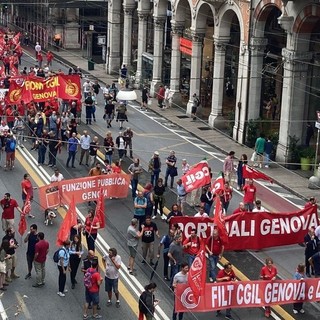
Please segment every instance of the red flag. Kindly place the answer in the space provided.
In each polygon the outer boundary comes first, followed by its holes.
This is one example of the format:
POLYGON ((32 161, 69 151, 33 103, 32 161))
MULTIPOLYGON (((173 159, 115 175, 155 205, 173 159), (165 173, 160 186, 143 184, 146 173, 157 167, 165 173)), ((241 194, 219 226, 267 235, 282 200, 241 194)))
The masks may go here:
POLYGON ((192 264, 188 273, 188 283, 192 291, 193 295, 193 302, 197 304, 199 297, 203 296, 204 292, 205 292, 206 276, 207 266, 205 254, 205 242, 206 241, 202 240, 201 241, 200 249, 195 259, 192 264))
POLYGON ((76 225, 77 221, 77 217, 75 204, 74 197, 73 197, 68 210, 60 226, 60 228, 57 234, 57 239, 56 243, 58 247, 59 246, 63 245, 63 242, 67 240, 69 237, 70 230, 72 226, 76 225))
POLYGON ((217 194, 219 195, 223 193, 224 191, 224 184, 225 182, 222 173, 220 173, 216 180, 211 183, 211 190, 212 194, 217 194))
POLYGON ((22 210, 23 211, 23 215, 28 215, 31 211, 31 204, 30 197, 28 194, 22 210))
POLYGON ((20 39, 20 32, 18 32, 12 39, 12 43, 15 45, 17 45, 19 43, 20 39))
POLYGON ((0 66, 0 77, 3 78, 6 76, 5 71, 5 70, 4 66, 0 66))
POLYGON ((215 200, 215 205, 213 221, 215 225, 216 225, 219 232, 220 237, 225 245, 226 244, 228 243, 228 233, 226 229, 225 223, 222 212, 223 212, 220 197, 216 197, 215 200))
POLYGON ((103 190, 101 187, 100 192, 100 194, 97 203, 95 213, 95 217, 96 221, 98 221, 100 225, 100 228, 104 228, 105 226, 105 217, 104 210, 105 212, 104 203, 104 197, 103 190))
POLYGON ((16 76, 20 75, 20 73, 18 69, 12 64, 10 67, 10 72, 11 76, 16 76))
POLYGON ((27 229, 27 225, 26 221, 25 216, 26 215, 22 214, 20 215, 20 219, 18 227, 18 231, 21 236, 25 233, 27 229))
POLYGON ((265 180, 272 182, 274 181, 268 176, 257 170, 253 168, 248 166, 249 165, 243 165, 242 170, 243 178, 256 179, 256 180, 260 179, 265 180))
POLYGON ((192 167, 186 174, 181 177, 182 183, 184 187, 186 192, 190 192, 195 189, 197 189, 208 184, 210 184, 211 180, 210 173, 207 161, 202 161, 192 167))

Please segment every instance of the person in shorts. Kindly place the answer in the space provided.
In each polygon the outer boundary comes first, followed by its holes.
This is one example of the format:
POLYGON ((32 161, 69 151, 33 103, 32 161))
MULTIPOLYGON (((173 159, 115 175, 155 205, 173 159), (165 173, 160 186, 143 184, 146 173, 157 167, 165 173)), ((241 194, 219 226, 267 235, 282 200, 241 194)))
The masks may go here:
POLYGON ((99 319, 103 317, 101 315, 97 313, 97 307, 99 303, 99 288, 103 280, 98 270, 97 271, 98 265, 98 260, 92 260, 91 266, 92 267, 87 270, 92 273, 91 280, 92 286, 89 288, 86 287, 85 292, 85 301, 84 308, 83 319, 89 319, 88 310, 89 305, 92 304, 92 308, 93 314, 92 318, 95 319, 99 319))

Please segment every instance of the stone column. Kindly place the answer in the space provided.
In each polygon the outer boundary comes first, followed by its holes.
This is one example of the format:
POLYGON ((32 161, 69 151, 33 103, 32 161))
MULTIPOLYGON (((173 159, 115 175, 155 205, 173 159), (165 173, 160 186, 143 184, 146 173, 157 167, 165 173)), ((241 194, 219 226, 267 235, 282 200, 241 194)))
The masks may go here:
POLYGON ((173 25, 172 26, 172 30, 171 61, 171 67, 170 90, 172 94, 172 103, 173 105, 177 104, 181 104, 180 81, 181 58, 180 45, 180 37, 182 36, 183 30, 183 26, 173 25))
POLYGON ((159 86, 162 82, 162 75, 163 57, 163 53, 164 31, 164 26, 166 19, 166 17, 154 17, 154 39, 153 62, 153 78, 152 80, 150 94, 154 97, 159 88, 159 86))
POLYGON ((282 95, 280 124, 279 141, 277 148, 277 161, 286 162, 288 159, 289 136, 295 136, 300 139, 298 144, 302 144, 303 121, 305 112, 305 91, 307 80, 308 64, 302 62, 305 61, 310 61, 312 57, 312 53, 308 52, 299 52, 283 48, 282 53, 284 64, 283 86, 282 95))
POLYGON ((226 50, 226 45, 229 41, 229 38, 220 38, 222 37, 214 39, 215 50, 214 51, 213 81, 212 96, 212 101, 211 112, 209 118, 209 125, 212 127, 218 128, 220 129, 225 127, 225 120, 222 115, 223 101, 223 96, 225 88, 224 85, 225 58, 226 50))
POLYGON ((121 66, 120 49, 120 44, 121 38, 120 36, 121 32, 120 28, 121 24, 120 18, 121 16, 120 14, 122 2, 118 0, 109 0, 108 15, 108 20, 107 43, 107 59, 106 68, 108 74, 118 74, 121 66))
POLYGON ((124 5, 124 26, 123 31, 124 29, 123 35, 124 33, 123 40, 123 64, 127 66, 128 69, 130 69, 131 63, 132 43, 132 30, 133 12, 135 8, 135 7, 130 6, 126 5, 125 7, 124 5))
POLYGON ((201 74, 202 56, 203 42, 204 34, 200 33, 193 32, 192 35, 192 52, 191 63, 190 82, 189 101, 187 105, 187 114, 191 114, 191 110, 193 105, 193 94, 196 93, 199 98, 200 90, 201 74))
POLYGON ((248 111, 248 120, 255 119, 259 118, 260 107, 261 103, 261 96, 262 78, 263 60, 265 55, 264 51, 269 39, 264 38, 259 38, 253 37, 250 42, 251 58, 250 85, 250 89, 248 111))
POLYGON ((138 26, 138 53, 137 64, 136 79, 136 83, 139 84, 143 80, 142 77, 142 56, 143 52, 146 52, 147 40, 147 22, 149 14, 149 12, 139 11, 138 12, 139 23, 138 26))
POLYGON ((64 40, 63 44, 62 44, 65 49, 80 49, 79 32, 80 25, 78 24, 79 16, 78 9, 76 8, 67 8, 66 10, 66 14, 67 22, 64 26, 64 40))

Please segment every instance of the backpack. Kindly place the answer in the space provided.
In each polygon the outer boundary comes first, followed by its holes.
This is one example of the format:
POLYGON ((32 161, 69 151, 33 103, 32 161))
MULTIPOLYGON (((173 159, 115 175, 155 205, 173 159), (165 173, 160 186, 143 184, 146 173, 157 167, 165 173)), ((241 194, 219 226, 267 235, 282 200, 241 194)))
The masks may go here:
POLYGON ((92 283, 92 275, 98 271, 94 270, 92 273, 92 271, 87 270, 84 276, 84 286, 88 289, 90 289, 91 288, 93 284, 92 283))
POLYGON ((55 252, 53 256, 53 261, 56 263, 58 263, 60 259, 59 257, 59 253, 62 249, 63 250, 65 251, 65 255, 66 255, 66 250, 64 248, 60 248, 56 251, 55 252))
POLYGON ((196 100, 196 105, 199 106, 200 106, 201 102, 200 104, 200 99, 196 98, 197 102, 196 100))
POLYGON ((153 207, 153 203, 151 201, 151 192, 149 191, 147 192, 146 193, 145 191, 144 196, 147 200, 147 206, 148 208, 153 207))
POLYGON ((15 140, 11 140, 9 147, 10 151, 13 152, 15 151, 16 147, 16 141, 15 140))

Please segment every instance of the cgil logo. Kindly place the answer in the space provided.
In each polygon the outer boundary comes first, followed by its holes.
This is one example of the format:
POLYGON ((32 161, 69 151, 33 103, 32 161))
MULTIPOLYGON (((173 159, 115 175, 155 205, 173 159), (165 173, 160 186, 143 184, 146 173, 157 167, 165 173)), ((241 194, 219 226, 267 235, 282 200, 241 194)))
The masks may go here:
POLYGON ((200 169, 202 170, 200 170, 195 173, 187 173, 186 176, 186 181, 185 183, 187 186, 192 184, 196 182, 197 181, 204 179, 206 177, 210 177, 209 167, 205 166, 200 169))

